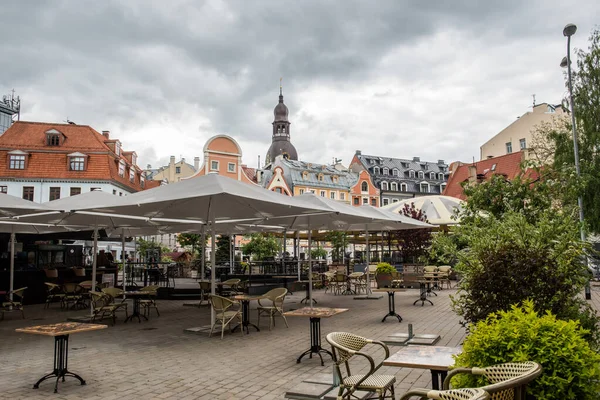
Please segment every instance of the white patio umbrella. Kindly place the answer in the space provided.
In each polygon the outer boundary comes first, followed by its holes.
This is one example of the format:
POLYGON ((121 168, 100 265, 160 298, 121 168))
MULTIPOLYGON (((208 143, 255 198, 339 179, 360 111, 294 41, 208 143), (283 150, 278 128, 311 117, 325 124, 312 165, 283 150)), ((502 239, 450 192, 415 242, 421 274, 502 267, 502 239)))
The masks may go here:
POLYGON ((414 203, 415 208, 421 210, 426 216, 430 224, 439 226, 446 225, 454 225, 459 223, 460 221, 454 218, 456 212, 461 210, 464 206, 464 201, 453 197, 440 195, 432 195, 402 200, 402 201, 391 204, 382 208, 384 210, 396 213, 401 213, 405 205, 414 203))

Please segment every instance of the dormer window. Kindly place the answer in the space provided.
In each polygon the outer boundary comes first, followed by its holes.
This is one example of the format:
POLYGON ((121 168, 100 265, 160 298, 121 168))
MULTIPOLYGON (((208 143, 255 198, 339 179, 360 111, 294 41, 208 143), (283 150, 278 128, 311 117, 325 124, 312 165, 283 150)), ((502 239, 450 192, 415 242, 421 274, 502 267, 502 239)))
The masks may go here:
POLYGON ((140 187, 143 189, 145 186, 145 179, 143 175, 140 175, 140 187))
POLYGON ((379 167, 374 167, 373 172, 375 174, 380 174, 380 170, 379 167))
POLYGON ((318 180, 319 182, 323 182, 324 178, 324 175, 323 174, 319 174, 318 176, 318 180))
POLYGON ((388 188, 388 182, 384 181, 382 181, 381 184, 381 188, 382 190, 386 190, 387 192, 388 188))
POLYGON ((129 173, 129 179, 131 183, 132 181, 132 184, 135 180, 135 170, 132 168, 130 168, 129 173))
POLYGON ((409 170, 409 178, 415 178, 415 171, 413 170, 409 170))
POLYGON ((444 174, 440 173, 438 175, 438 179, 440 180, 444 180, 444 174))
POLYGON ((424 173, 423 171, 419 171, 418 174, 419 179, 424 179, 424 173))
POLYGON ((430 179, 436 179, 436 174, 432 172, 429 174, 430 179))
POLYGON ((121 150, 121 145, 119 141, 116 141, 115 144, 115 154, 118 156, 120 156, 121 150))
POLYGON ((49 146, 60 146, 62 134, 58 131, 54 129, 49 129, 51 130, 46 131, 46 145, 49 146))
POLYGON ((303 180, 307 180, 308 178, 308 173, 307 171, 303 171, 302 176, 303 180))
POLYGON ((338 181, 338 176, 336 175, 335 174, 332 178, 333 183, 336 183, 337 185, 338 181))
POLYGON ((392 175, 394 176, 398 176, 399 174, 399 170, 396 168, 395 167, 392 171, 392 175))
POLYGON ((125 175, 125 162, 121 160, 119 163, 119 171, 118 173, 120 177, 124 177, 125 175))
POLYGON ((400 191, 403 192, 407 192, 407 184, 405 183, 401 183, 400 186, 400 191))
POLYGON ((137 165, 137 157, 136 153, 132 153, 132 163, 133 165, 137 165))
POLYGON ((390 186, 391 191, 397 191, 398 189, 397 183, 396 182, 392 182, 390 186))
POLYGON ((85 169, 85 156, 81 155, 74 155, 69 157, 69 169, 72 171, 84 171, 85 169))
POLYGON ((385 175, 389 175, 389 169, 387 168, 383 168, 383 174, 385 175))

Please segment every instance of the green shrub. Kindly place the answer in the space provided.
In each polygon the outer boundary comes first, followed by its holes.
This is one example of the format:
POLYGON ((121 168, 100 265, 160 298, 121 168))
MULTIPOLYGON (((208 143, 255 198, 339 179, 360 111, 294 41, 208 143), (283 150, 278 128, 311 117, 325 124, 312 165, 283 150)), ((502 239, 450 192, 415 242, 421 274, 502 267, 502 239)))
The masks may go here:
MULTIPOLYGON (((536 361, 543 366, 543 373, 528 386, 528 393, 534 395, 538 400, 589 399, 597 399, 600 392, 600 355, 591 349, 584 337, 586 333, 579 325, 578 321, 563 321, 548 312, 540 316, 534 309, 533 301, 525 301, 522 306, 513 306, 511 310, 491 314, 486 320, 477 323, 465 340, 462 353, 455 357, 455 367, 483 367, 506 362, 536 361)), ((453 387, 473 387, 487 384, 482 377, 477 377, 460 374, 452 380, 453 387)))
POLYGON ((385 262, 381 262, 377 264, 376 273, 377 274, 390 274, 397 271, 396 270, 391 264, 385 262))

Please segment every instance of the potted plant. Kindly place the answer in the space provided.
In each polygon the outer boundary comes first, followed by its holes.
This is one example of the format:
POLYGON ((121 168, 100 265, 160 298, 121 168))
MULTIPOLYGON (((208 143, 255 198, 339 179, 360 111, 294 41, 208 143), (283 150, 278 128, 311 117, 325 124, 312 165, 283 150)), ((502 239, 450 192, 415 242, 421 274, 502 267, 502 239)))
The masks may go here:
POLYGON ((378 288, 390 288, 392 285, 392 273, 396 271, 394 267, 390 264, 385 262, 377 263, 377 267, 375 272, 375 276, 378 288))

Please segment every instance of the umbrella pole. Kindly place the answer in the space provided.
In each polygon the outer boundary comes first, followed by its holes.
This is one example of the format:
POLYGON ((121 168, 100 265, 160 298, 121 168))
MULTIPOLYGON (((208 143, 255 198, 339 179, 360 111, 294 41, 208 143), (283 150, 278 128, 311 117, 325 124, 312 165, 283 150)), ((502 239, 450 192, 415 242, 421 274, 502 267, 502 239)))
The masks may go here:
POLYGON ((122 265, 122 280, 123 284, 122 288, 123 292, 123 300, 125 300, 126 282, 126 274, 125 253, 125 230, 126 229, 122 228, 122 234, 121 232, 122 240, 122 251, 121 255, 122 265))
POLYGON ((312 266, 311 245, 311 235, 310 224, 308 224, 308 257, 308 269, 309 291, 309 301, 310 307, 311 309, 313 305, 312 292, 312 266))
MULTIPOLYGON (((98 241, 98 227, 95 225, 93 235, 93 253, 92 272, 92 276, 91 283, 92 281, 91 291, 96 291, 96 277, 97 263, 98 241)), ((93 316, 93 302, 90 298, 90 316, 93 316)))
POLYGON ((9 282, 9 301, 13 301, 14 279, 14 271, 15 265, 14 267, 15 249, 15 240, 16 236, 14 231, 14 227, 13 225, 12 230, 10 237, 10 277, 9 282))
POLYGON ((366 290, 367 296, 373 292, 371 292, 370 273, 370 257, 369 236, 369 232, 367 228, 366 231, 366 261, 367 269, 366 267, 367 275, 367 286, 366 290))
MULTIPOLYGON (((215 255, 216 249, 216 237, 215 232, 214 221, 210 221, 211 235, 211 253, 210 257, 211 267, 211 295, 215 295, 216 277, 216 253, 215 255)), ((211 326, 215 324, 215 313, 213 307, 211 307, 211 326)))
POLYGON ((298 281, 302 280, 301 279, 301 268, 300 251, 300 231, 296 231, 296 246, 295 251, 297 251, 296 255, 297 259, 297 269, 298 281))
POLYGON ((202 256, 201 261, 201 275, 200 280, 204 280, 205 276, 205 260, 206 242, 205 244, 206 238, 205 225, 202 225, 201 234, 201 244, 202 248, 201 255, 202 256))
POLYGON ((231 233, 229 236, 229 254, 230 262, 229 264, 230 274, 232 274, 234 273, 233 262, 233 257, 232 240, 233 236, 231 233))

